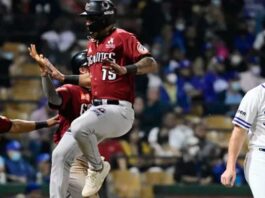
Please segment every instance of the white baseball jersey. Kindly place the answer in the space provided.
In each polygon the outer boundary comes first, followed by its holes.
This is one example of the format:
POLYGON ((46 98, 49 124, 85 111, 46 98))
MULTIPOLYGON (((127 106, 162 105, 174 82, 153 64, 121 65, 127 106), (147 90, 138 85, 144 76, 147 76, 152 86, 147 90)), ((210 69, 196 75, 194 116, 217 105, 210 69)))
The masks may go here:
POLYGON ((233 120, 233 123, 249 131, 249 148, 259 147, 264 148, 265 148, 265 83, 262 84, 252 89, 246 93, 241 102, 237 112, 233 120))

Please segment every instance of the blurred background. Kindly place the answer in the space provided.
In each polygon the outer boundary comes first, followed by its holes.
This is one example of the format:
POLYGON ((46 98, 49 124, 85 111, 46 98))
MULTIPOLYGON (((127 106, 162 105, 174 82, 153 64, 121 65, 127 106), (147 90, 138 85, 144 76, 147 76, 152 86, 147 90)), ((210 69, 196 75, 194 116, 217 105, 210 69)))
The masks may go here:
MULTIPOLYGON (((137 76, 136 89, 137 95, 134 106, 136 117, 133 127, 127 135, 118 139, 107 140, 99 145, 101 153, 112 164, 112 171, 102 191, 102 197, 115 198, 192 197, 251 197, 250 193, 245 181, 243 171, 243 157, 247 150, 246 144, 238 161, 237 169, 236 188, 226 189, 220 186, 220 176, 225 168, 227 146, 232 127, 232 119, 242 98, 247 91, 263 82, 265 75, 265 0, 115 0, 118 11, 118 26, 135 33, 141 42, 148 48, 159 63, 160 68, 158 73, 145 76, 137 76)), ((48 109, 47 101, 42 92, 38 66, 30 58, 27 49, 30 43, 35 43, 39 51, 47 57, 64 73, 70 73, 70 59, 73 54, 86 48, 86 37, 85 22, 78 15, 83 10, 86 0, 0 0, 0 114, 12 118, 35 120, 44 120, 57 113, 48 109)), ((54 147, 52 141, 54 128, 40 130, 24 135, 16 136, 8 134, 0 137, 0 197, 33 198, 47 197, 51 160, 51 153, 54 147)), ((53 81, 58 86, 59 82, 53 81)))

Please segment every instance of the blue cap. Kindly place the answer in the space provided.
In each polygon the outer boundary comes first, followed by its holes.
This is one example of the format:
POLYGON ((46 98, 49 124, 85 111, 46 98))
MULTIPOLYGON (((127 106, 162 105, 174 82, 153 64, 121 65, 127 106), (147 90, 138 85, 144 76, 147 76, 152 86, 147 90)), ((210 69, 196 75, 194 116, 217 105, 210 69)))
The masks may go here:
POLYGON ((16 140, 12 140, 14 141, 10 141, 6 146, 6 150, 20 150, 21 148, 21 144, 16 140))
POLYGON ((40 163, 45 161, 49 161, 50 159, 50 155, 47 153, 41 153, 43 154, 39 154, 36 159, 37 163, 40 163))

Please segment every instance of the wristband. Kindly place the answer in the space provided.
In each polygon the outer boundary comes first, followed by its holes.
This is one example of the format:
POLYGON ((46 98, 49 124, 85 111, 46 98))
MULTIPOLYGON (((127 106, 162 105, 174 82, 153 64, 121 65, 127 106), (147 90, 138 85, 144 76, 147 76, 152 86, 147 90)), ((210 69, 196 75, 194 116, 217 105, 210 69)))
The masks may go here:
POLYGON ((125 66, 127 70, 127 73, 130 74, 136 74, 137 73, 137 69, 138 69, 136 65, 134 64, 129 65, 125 66))
POLYGON ((70 84, 79 85, 79 75, 65 75, 64 82, 66 84, 70 84))
POLYGON ((35 122, 35 129, 38 130, 39 129, 48 127, 48 125, 47 121, 42 121, 38 122, 35 122))

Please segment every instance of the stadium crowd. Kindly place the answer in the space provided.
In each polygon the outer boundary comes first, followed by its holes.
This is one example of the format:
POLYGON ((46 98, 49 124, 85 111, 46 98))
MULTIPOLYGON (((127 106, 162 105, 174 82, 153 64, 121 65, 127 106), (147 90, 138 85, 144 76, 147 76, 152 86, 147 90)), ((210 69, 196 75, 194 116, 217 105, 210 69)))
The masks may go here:
MULTIPOLYGON (((263 82, 265 77, 265 2, 260 0, 117 0, 119 21, 117 25, 134 32, 149 49, 158 62, 160 69, 158 73, 146 76, 137 76, 136 85, 137 96, 134 105, 136 117, 133 127, 128 135, 114 140, 107 140, 100 144, 101 154, 112 163, 112 167, 118 169, 129 169, 140 172, 144 172, 155 167, 174 175, 175 182, 206 184, 220 182, 220 176, 225 168, 226 147, 207 138, 207 124, 203 117, 215 114, 233 117, 238 106, 245 92, 263 82), (146 158, 150 158, 147 163, 146 158)), ((5 109, 14 103, 12 89, 17 81, 12 78, 24 64, 32 62, 25 47, 32 43, 36 43, 42 53, 63 72, 70 73, 70 57, 77 52, 86 48, 86 33, 84 22, 78 15, 82 10, 86 0, 42 0, 12 1, 0 0, 0 95, 1 99, 0 112, 5 115, 5 109), (10 52, 4 47, 11 42, 19 43, 17 53, 10 52)), ((29 183, 28 189, 38 189, 38 184, 49 183, 50 160, 51 152, 54 146, 51 138, 54 128, 38 130, 27 135, 17 137, 6 135, 0 137, 0 183, 12 182, 29 183)), ((57 113, 48 109, 46 100, 41 93, 35 93, 38 97, 36 109, 27 113, 24 118, 34 120, 44 120, 57 113)), ((245 183, 242 168, 239 162, 237 186, 245 183)), ((41 92, 41 87, 36 91, 41 92)), ((58 82, 53 82, 59 86, 58 82)))

